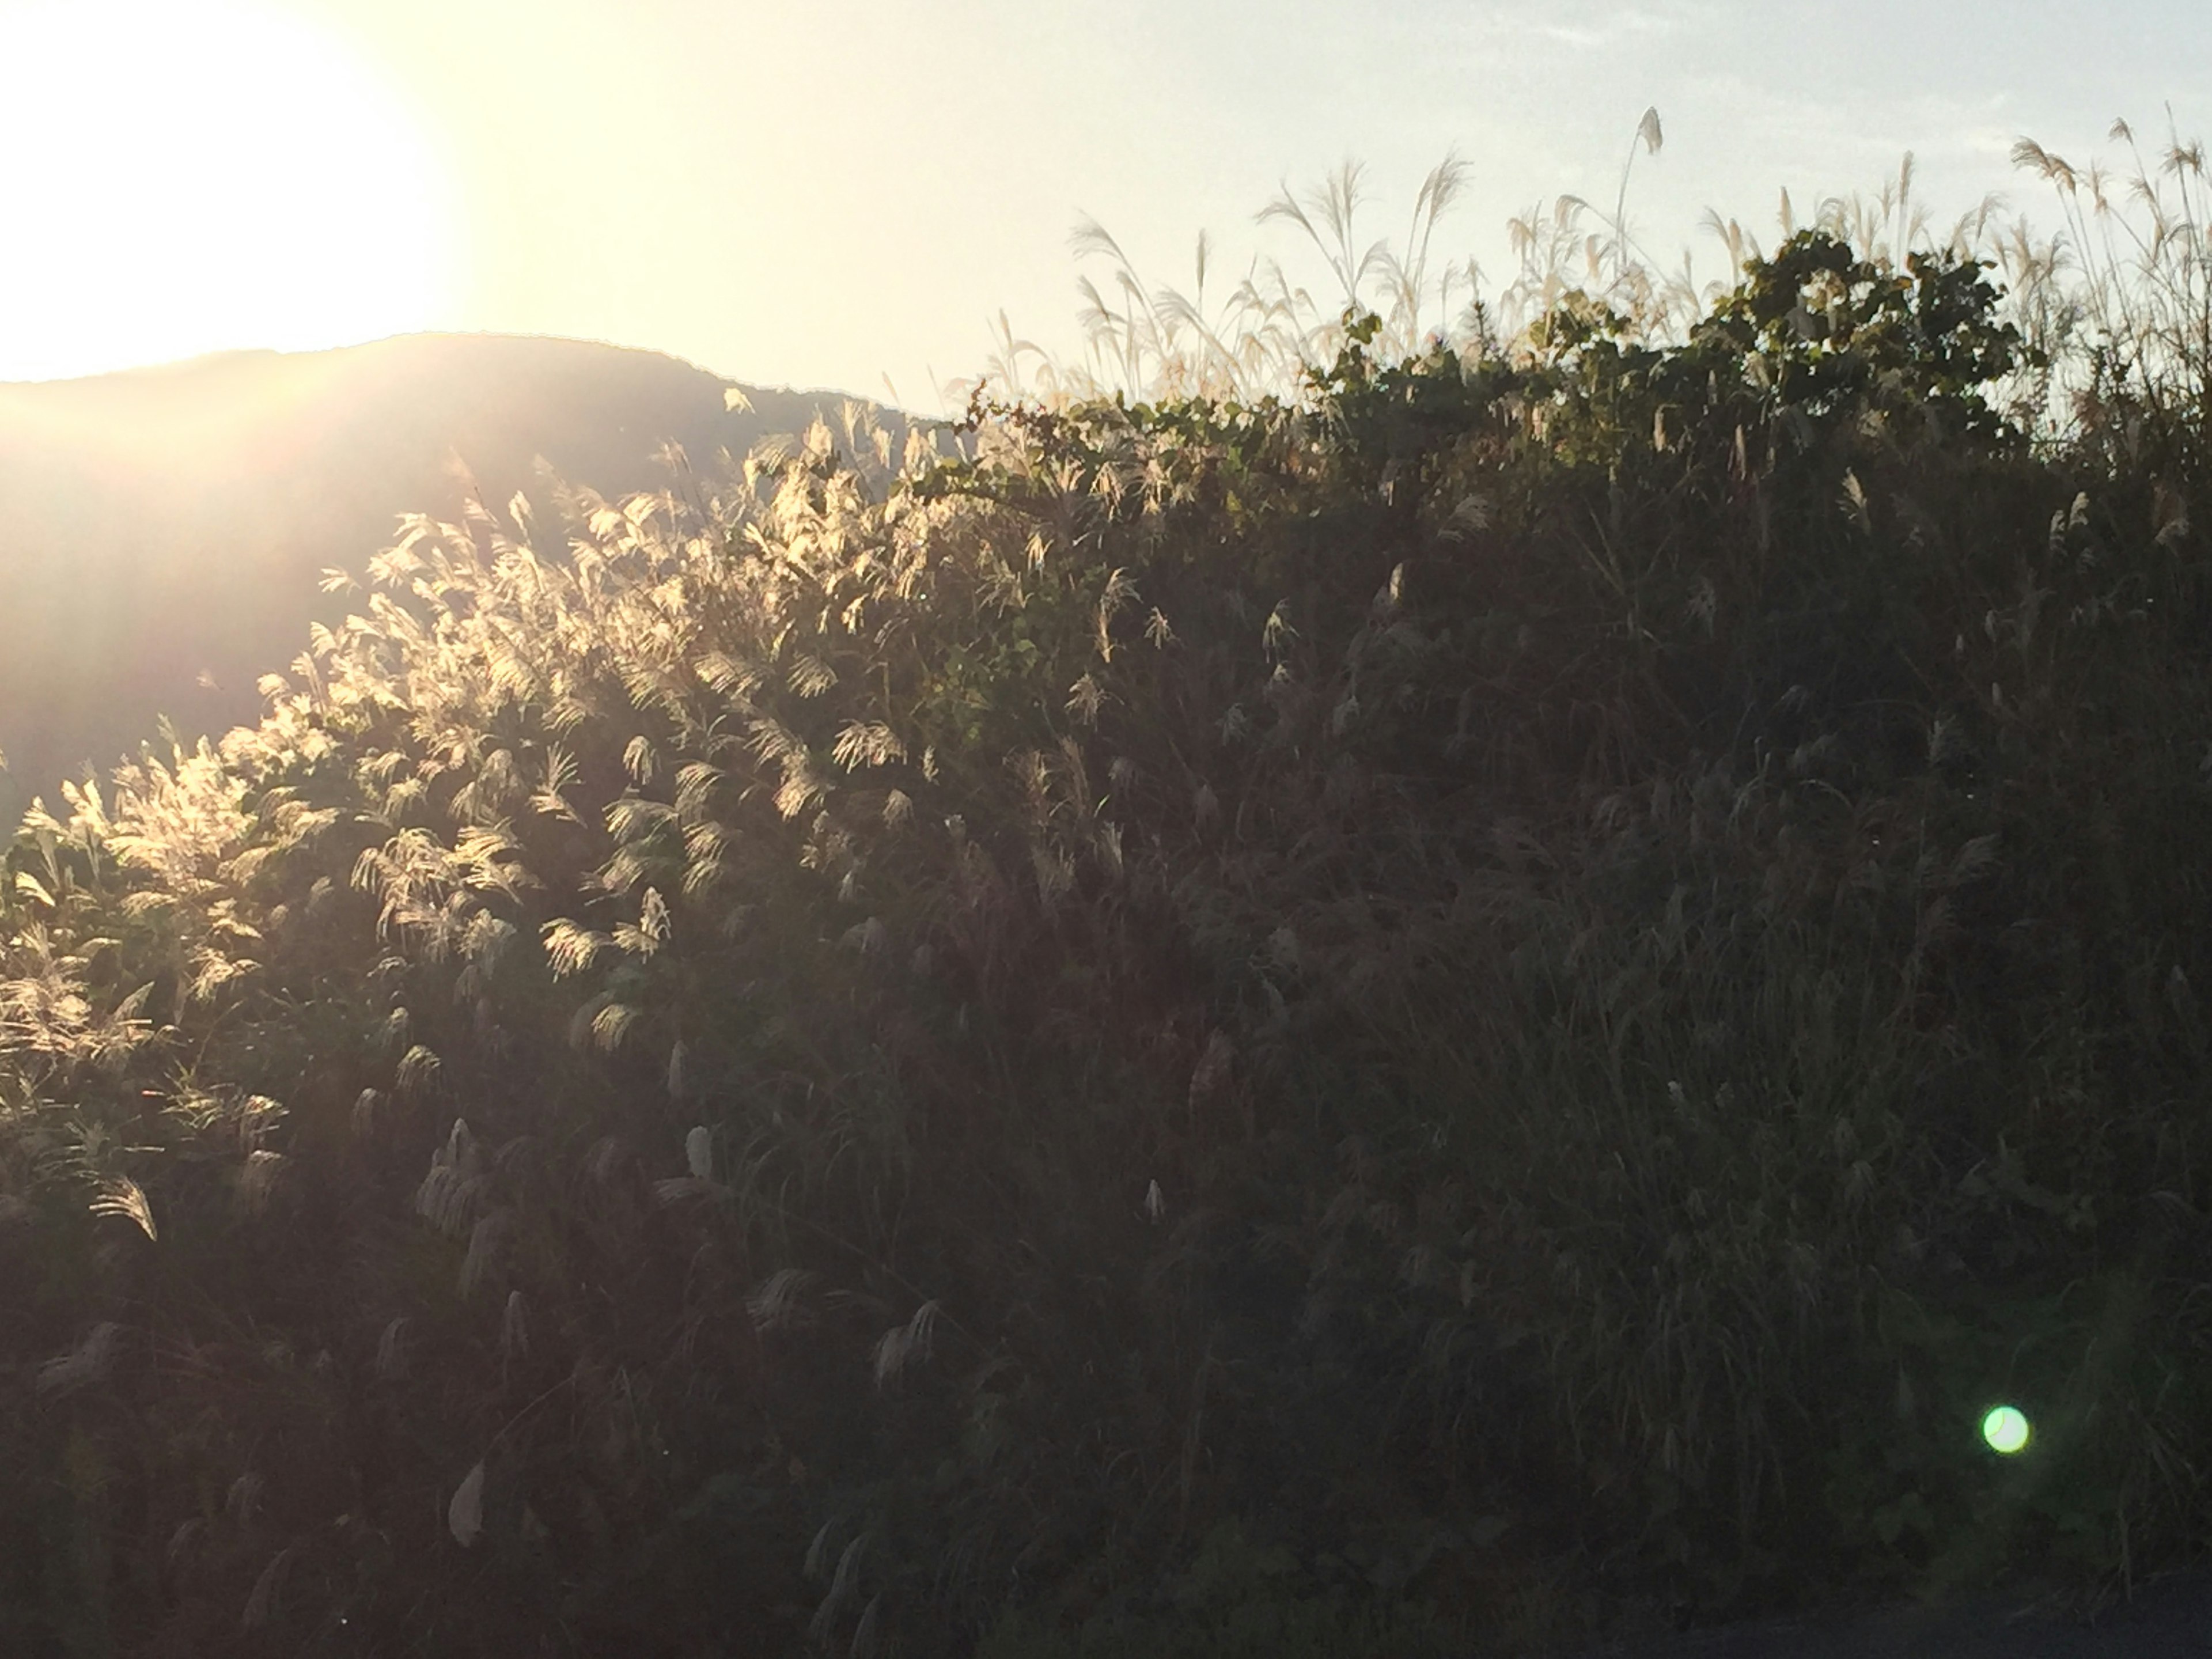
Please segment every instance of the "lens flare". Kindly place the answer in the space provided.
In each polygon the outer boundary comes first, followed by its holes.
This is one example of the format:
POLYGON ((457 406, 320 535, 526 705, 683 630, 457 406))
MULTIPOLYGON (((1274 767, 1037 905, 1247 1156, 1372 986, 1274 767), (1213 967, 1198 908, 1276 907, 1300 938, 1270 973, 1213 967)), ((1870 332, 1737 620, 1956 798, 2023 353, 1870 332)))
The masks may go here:
POLYGON ((2008 1456, 2018 1454, 2029 1444, 2032 1431, 2027 1416, 2017 1407, 2008 1405, 2000 1405, 1990 1409, 1982 1419, 1981 1431, 1984 1440, 1995 1452, 2008 1456))

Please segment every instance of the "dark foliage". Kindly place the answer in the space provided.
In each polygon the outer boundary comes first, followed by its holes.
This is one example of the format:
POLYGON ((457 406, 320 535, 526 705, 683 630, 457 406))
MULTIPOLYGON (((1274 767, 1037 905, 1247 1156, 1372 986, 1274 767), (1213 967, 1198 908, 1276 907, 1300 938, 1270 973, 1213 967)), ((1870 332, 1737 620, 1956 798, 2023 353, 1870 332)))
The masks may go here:
MULTIPOLYGON (((1523 1652, 1599 1629, 2029 1572, 2106 1587, 2202 1551, 2212 1429, 2202 836, 2211 799, 2201 427, 2169 418, 2156 445, 2033 441, 1987 389, 2034 362, 1979 265, 1929 257, 1896 270, 1816 233, 1793 239, 1676 345, 1644 345, 1600 302, 1561 306, 1516 350, 1381 356, 1370 317, 1296 400, 997 404, 980 396, 953 445, 810 435, 706 501, 563 495, 564 551, 526 514, 416 525, 370 568, 371 593, 220 750, 149 757, 30 819, 9 856, 0 1060, 7 1642, 20 1653, 1523 1652), (2000 1399, 2027 1408, 2037 1439, 2009 1463, 1980 1447, 1975 1421, 2000 1399)), ((2127 430, 2127 386, 2107 384, 2085 434, 2127 430)))

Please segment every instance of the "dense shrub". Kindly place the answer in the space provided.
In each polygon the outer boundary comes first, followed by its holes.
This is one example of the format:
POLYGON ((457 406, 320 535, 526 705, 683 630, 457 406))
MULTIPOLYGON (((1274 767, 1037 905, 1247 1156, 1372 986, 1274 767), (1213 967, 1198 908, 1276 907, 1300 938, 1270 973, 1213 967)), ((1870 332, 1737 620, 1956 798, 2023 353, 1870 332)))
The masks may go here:
POLYGON ((8 856, 0 1065, 7 1642, 22 1653, 1036 1652, 1527 1650, 1620 1619, 1705 1618, 1815 1595, 2039 1573, 2106 1585, 2203 1549, 2212 1427, 2202 834, 2211 814, 2202 423, 2122 374, 2062 434, 1994 395, 2051 367, 1972 259, 1882 258, 1807 231, 1671 342, 1588 295, 1563 300, 1515 343, 1386 350, 1357 310, 1297 396, 993 402, 896 459, 862 427, 761 452, 717 495, 561 496, 565 547, 526 504, 408 528, 342 629, 318 631, 255 729, 132 763, 33 814, 8 856), (1982 1450, 1974 1422, 2001 1398, 2028 1408, 2038 1437, 2010 1463, 1982 1450))

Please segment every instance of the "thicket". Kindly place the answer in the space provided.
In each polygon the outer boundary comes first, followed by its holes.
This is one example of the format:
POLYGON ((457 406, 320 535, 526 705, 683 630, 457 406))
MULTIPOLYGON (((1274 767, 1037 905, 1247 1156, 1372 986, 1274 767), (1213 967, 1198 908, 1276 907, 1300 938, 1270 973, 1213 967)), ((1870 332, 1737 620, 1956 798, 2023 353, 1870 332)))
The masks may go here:
MULTIPOLYGON (((2201 159, 2179 147, 2144 179, 2178 225, 2125 264, 2093 204, 2070 244, 2013 243, 2003 295, 1984 264, 1824 216, 1691 314, 1606 244, 1510 331, 1478 307, 1455 340, 1420 337, 1418 309, 1349 308, 1297 389, 994 400, 898 457, 861 427, 757 452, 731 477, 609 504, 585 489, 406 527, 343 628, 317 630, 255 728, 126 764, 26 820, 0 884, 0 1648, 31 1654, 1483 1653, 1820 1599, 2037 1576, 2094 1591, 2200 1556, 2212 1532, 2212 1120, 2204 1088, 2212 707, 2201 159), (1999 1400, 2029 1412, 2030 1449, 2001 1461, 1974 1431, 1999 1400)), ((1255 375, 1266 353, 1184 349, 1150 302, 1098 319, 1134 371, 1255 375)))

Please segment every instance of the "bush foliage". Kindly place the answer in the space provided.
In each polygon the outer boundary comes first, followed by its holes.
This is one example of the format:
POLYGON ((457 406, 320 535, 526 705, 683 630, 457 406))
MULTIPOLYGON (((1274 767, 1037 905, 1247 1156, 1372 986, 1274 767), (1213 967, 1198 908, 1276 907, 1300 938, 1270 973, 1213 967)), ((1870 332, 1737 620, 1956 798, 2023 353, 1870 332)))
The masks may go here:
POLYGON ((760 451, 726 481, 608 502, 586 490, 405 527, 342 629, 318 630, 253 730, 142 757, 25 822, 0 887, 1 1645, 21 1654, 1523 1653, 1617 1626, 2033 1573, 2094 1590, 2193 1557, 2212 1529, 2212 1125, 2205 1099, 2212 702, 2203 357, 2136 352, 2094 311, 1937 250, 1895 257, 1834 222, 1796 233, 1685 325, 1602 283, 1558 295, 1507 342, 1479 310, 1456 344, 1353 307, 1294 392, 993 399, 896 457, 861 423, 760 451), (2003 1462, 1974 1432, 1998 1400, 2027 1409, 2035 1440, 2003 1462))

